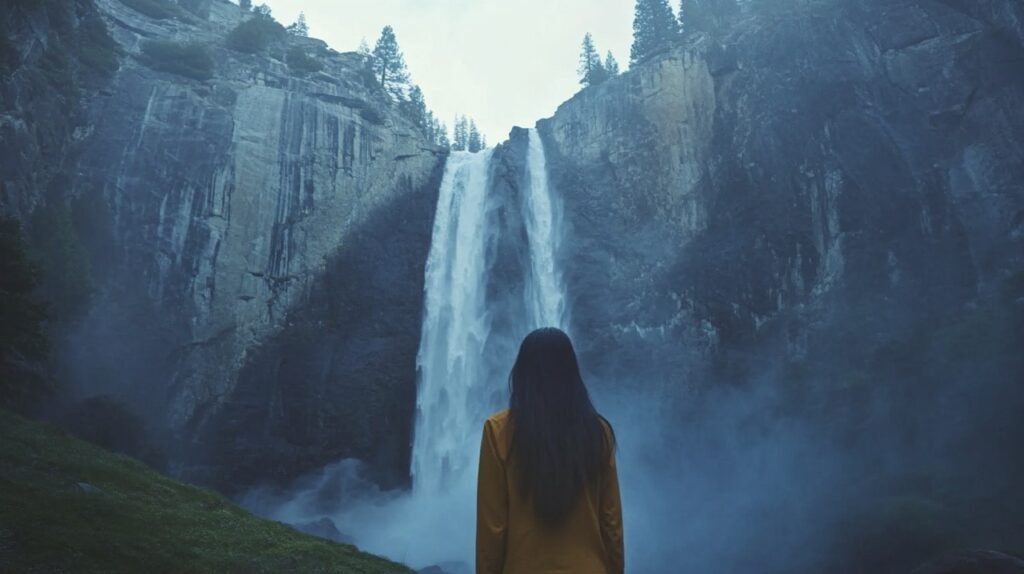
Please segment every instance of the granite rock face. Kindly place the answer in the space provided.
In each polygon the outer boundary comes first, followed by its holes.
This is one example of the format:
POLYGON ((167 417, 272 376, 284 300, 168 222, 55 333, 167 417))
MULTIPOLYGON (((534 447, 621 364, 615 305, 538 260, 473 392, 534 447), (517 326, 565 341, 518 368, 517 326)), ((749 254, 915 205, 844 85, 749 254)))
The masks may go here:
MULTIPOLYGON (((89 199, 103 222, 92 243, 98 290, 91 310, 70 336, 65 358, 76 387, 83 394, 105 393, 121 397, 164 429, 175 473, 231 491, 262 480, 288 479, 344 457, 364 458, 382 483, 401 484, 407 480, 409 440, 415 400, 415 354, 418 341, 424 263, 429 246, 433 210, 446 152, 430 143, 374 83, 357 53, 336 53, 317 40, 293 37, 255 56, 228 49, 224 37, 248 15, 227 1, 200 3, 202 9, 162 19, 147 16, 116 0, 78 3, 99 14, 122 51, 117 71, 98 89, 82 94, 69 152, 60 167, 71 197, 89 199), (148 67, 141 48, 149 39, 204 45, 214 62, 214 78, 203 82, 148 67), (324 65, 321 72, 302 74, 289 69, 284 53, 296 45, 324 65)), ((39 202, 34 189, 9 179, 6 211, 15 212, 39 202)))
POLYGON ((652 363, 671 384, 703 371, 724 382, 752 381, 771 366, 825 352, 826 342, 814 335, 843 325, 871 336, 855 338, 869 346, 918 322, 960 308, 1024 266, 1024 6, 1009 1, 820 1, 732 5, 732 10, 719 14, 714 29, 689 34, 686 46, 576 95, 538 125, 546 143, 553 184, 565 198, 570 242, 563 256, 576 330, 588 333, 584 362, 609 378, 637 380, 652 363))

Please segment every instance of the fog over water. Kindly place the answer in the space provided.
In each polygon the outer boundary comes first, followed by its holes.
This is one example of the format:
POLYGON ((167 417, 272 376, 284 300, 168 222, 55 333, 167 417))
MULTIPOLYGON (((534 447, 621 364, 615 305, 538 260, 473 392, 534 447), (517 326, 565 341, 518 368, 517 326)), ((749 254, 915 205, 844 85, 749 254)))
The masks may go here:
MULTIPOLYGON (((175 481, 211 489, 257 513, 435 574, 473 571, 478 453, 484 418, 508 405, 508 374, 523 337, 538 327, 559 326, 572 337, 593 403, 615 428, 629 574, 963 574, 941 562, 989 553, 1023 573, 1024 505, 1024 0, 524 0, 520 2, 271 0, 254 10, 236 0, 4 0, 0 5, 0 397, 0 410, 27 414, 116 453, 136 458, 175 481)), ((271 523, 282 539, 254 542, 267 556, 249 555, 221 534, 254 543, 247 528, 196 528, 129 510, 124 522, 77 503, 160 502, 162 489, 136 490, 136 474, 170 485, 141 467, 125 468, 125 491, 71 465, 36 465, 34 448, 0 476, 0 491, 25 504, 16 524, 0 523, 0 570, 86 569, 91 548, 113 569, 141 558, 136 534, 168 552, 181 570, 274 569, 352 555, 337 545, 295 559, 283 539, 317 543, 271 523), (81 540, 40 522, 39 508, 57 509, 81 540), (54 475, 37 503, 16 493, 35 485, 36 470, 54 475)), ((193 525, 231 514, 222 503, 179 507, 193 525)), ((22 453, 30 443, 12 433, 6 444, 22 453)), ((47 443, 63 444, 65 436, 40 430, 47 443)))
MULTIPOLYGON (((1002 349, 1009 324, 991 318, 983 300, 962 319, 941 323, 933 330, 884 347, 852 373, 841 370, 857 360, 854 350, 825 342, 809 355, 804 372, 779 362, 771 347, 753 351, 744 359, 765 366, 749 385, 731 386, 713 369, 695 370, 693 380, 681 381, 654 362, 617 366, 615 357, 603 357, 604 370, 594 370, 583 356, 582 367, 596 406, 616 428, 629 573, 713 572, 718 573, 906 572, 951 548, 1012 546, 1020 541, 1006 509, 1016 503, 1021 462, 1011 453, 1022 432, 1020 391, 1010 384, 1021 364, 1002 349), (950 359, 955 368, 928 366, 950 359)), ((345 459, 298 481, 286 490, 256 489, 243 499, 256 512, 297 525, 330 517, 343 537, 368 550, 418 568, 438 565, 451 574, 473 571, 477 450, 482 419, 507 403, 507 379, 519 342, 532 328, 553 323, 567 329, 579 348, 588 344, 588 333, 573 328, 559 253, 569 237, 559 191, 550 184, 542 140, 531 130, 518 195, 494 181, 496 151, 451 154, 441 186, 426 274, 425 315, 418 361, 419 391, 411 491, 382 491, 363 477, 359 461, 345 459)), ((837 321, 861 339, 872 341, 871 322, 901 320, 891 309, 885 317, 841 311, 837 321)), ((665 342, 650 336, 651 352, 665 342)))
POLYGON ((360 480, 356 461, 343 461, 305 479, 284 499, 266 503, 258 492, 250 494, 245 503, 280 520, 296 523, 311 522, 325 515, 333 519, 343 533, 351 533, 360 548, 420 567, 444 563, 456 569, 472 565, 474 548, 476 468, 482 420, 507 400, 505 382, 521 337, 542 325, 566 328, 565 295, 556 261, 562 233, 560 205, 549 189, 544 150, 538 134, 530 130, 523 197, 515 198, 496 197, 489 193, 492 149, 478 153, 456 152, 449 157, 440 190, 430 253, 426 267, 425 315, 418 359, 418 391, 416 428, 412 456, 413 489, 407 494, 382 493, 360 480), (502 207, 515 204, 527 239, 517 287, 499 301, 487 296, 494 285, 500 243, 511 241, 501 234, 508 229, 499 221, 502 207))
MULTIPOLYGON (((841 421, 789 415, 777 374, 767 372, 757 386, 706 390, 662 378, 656 364, 633 380, 611 380, 582 366, 597 407, 615 425, 626 530, 628 572, 783 572, 843 571, 837 563, 866 543, 886 557, 885 536, 901 532, 906 514, 929 523, 932 530, 908 543, 930 548, 962 534, 959 523, 904 483, 950 474, 943 460, 963 430, 951 416, 944 425, 927 418, 965 390, 936 388, 919 411, 900 412, 882 394, 861 404, 856 439, 842 436, 849 430, 841 421), (894 522, 878 526, 881 533, 860 533, 858 522, 879 520, 880 515, 894 522)), ((412 460, 413 488, 408 492, 383 492, 362 477, 359 461, 343 460, 301 479, 284 492, 257 488, 242 499, 252 509, 288 523, 303 524, 329 517, 344 537, 364 549, 420 568, 440 564, 449 572, 470 571, 473 563, 477 450, 482 419, 507 402, 507 378, 520 338, 538 325, 557 325, 570 330, 563 284, 556 260, 564 234, 559 197, 548 185, 543 147, 535 132, 531 132, 522 197, 501 197, 491 192, 492 152, 452 154, 441 187, 427 269, 425 316, 418 362, 418 414, 412 460), (500 260, 509 243, 518 244, 519 261, 500 260), (509 222, 508 206, 517 211, 522 220, 509 222), (514 274, 517 284, 495 288, 514 274)), ((987 408, 995 397, 981 385, 971 395, 987 408)), ((985 410, 962 415, 959 425, 974 425, 985 410)), ((579 345, 588 334, 574 333, 579 345)))

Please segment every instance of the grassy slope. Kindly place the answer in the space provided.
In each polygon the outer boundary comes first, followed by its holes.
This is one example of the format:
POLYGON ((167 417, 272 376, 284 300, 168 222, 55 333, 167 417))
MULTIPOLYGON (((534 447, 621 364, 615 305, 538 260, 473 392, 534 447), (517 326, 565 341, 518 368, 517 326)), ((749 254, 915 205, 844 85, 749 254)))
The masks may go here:
POLYGON ((0 410, 0 572, 213 572, 222 573, 297 572, 408 573, 408 568, 361 552, 351 546, 310 537, 281 524, 256 517, 213 492, 179 483, 128 457, 116 455, 48 427, 0 410), (93 484, 100 492, 85 492, 77 483, 93 484))

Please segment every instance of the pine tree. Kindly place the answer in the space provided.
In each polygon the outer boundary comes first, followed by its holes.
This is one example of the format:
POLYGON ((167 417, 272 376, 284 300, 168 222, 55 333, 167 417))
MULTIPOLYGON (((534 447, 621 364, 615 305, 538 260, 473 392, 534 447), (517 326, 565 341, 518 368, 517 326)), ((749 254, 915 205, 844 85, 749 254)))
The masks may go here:
POLYGON ((474 153, 480 151, 482 147, 481 135, 474 120, 470 120, 469 123, 467 141, 467 150, 474 153))
POLYGON ((437 136, 438 123, 432 111, 427 108, 424 120, 424 132, 428 140, 432 142, 436 142, 437 136))
POLYGON ((300 12, 295 23, 292 24, 287 27, 287 31, 291 34, 296 36, 307 37, 309 32, 309 30, 306 18, 303 12, 300 12))
POLYGON ((272 13, 271 9, 266 3, 258 5, 254 10, 257 16, 266 18, 270 18, 272 13))
POLYGON ((451 147, 451 143, 449 139, 447 126, 443 122, 438 124, 439 131, 437 137, 435 141, 439 146, 446 147, 451 147))
POLYGON ((242 9, 247 10, 251 10, 252 8, 252 0, 240 0, 239 5, 242 9))
POLYGON ((431 111, 427 111, 427 134, 428 140, 437 145, 441 145, 442 125, 435 115, 431 111))
POLYGON ((452 144, 452 149, 455 151, 466 151, 468 144, 468 122, 466 117, 458 114, 455 119, 452 144))
POLYGON ((607 79, 608 75, 598 53, 593 41, 591 34, 587 33, 584 37, 582 44, 578 72, 581 84, 585 86, 597 85, 607 79))
POLYGON ((604 67, 609 77, 617 76, 620 72, 620 68, 618 63, 611 51, 608 51, 604 63, 604 67))
POLYGON ((399 47, 392 27, 385 25, 373 51, 373 69, 376 77, 382 87, 397 99, 401 99, 404 93, 404 87, 408 84, 409 77, 403 55, 399 47))
POLYGON ((636 64, 669 50, 679 43, 680 35, 679 23, 672 12, 667 0, 637 0, 633 25, 634 36, 630 60, 631 64, 636 64))
POLYGON ((487 144, 487 140, 485 135, 481 134, 481 149, 487 149, 488 145, 487 144))
POLYGON ((408 100, 402 102, 402 109, 413 123, 425 134, 429 136, 429 131, 430 125, 428 121, 428 116, 429 112, 421 89, 418 85, 413 85, 409 90, 409 96, 408 100))
POLYGON ((712 32, 726 19, 731 18, 740 11, 740 3, 736 0, 681 0, 679 8, 680 13, 679 18, 686 33, 697 32, 712 32))

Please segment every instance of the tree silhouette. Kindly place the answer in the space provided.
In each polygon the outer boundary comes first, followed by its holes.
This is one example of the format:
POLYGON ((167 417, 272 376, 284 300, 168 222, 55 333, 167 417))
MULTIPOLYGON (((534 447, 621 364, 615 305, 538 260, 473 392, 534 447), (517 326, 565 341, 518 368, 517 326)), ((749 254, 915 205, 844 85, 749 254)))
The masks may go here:
POLYGON ((608 50, 604 63, 604 67, 609 76, 609 77, 618 75, 620 72, 620 67, 612 52, 608 50))
POLYGON ((409 77, 403 54, 398 45, 393 29, 390 25, 384 27, 373 51, 373 71, 381 86, 392 95, 398 99, 402 99, 409 77))
POLYGON ((578 73, 581 85, 590 86, 599 84, 607 79, 609 75, 603 64, 593 41, 591 33, 586 33, 582 42, 578 73))
POLYGON ((296 21, 296 22, 287 27, 287 31, 292 35, 305 37, 308 36, 309 30, 306 18, 303 12, 300 12, 296 21))
POLYGON ((656 55, 666 52, 678 44, 680 37, 680 27, 667 0, 637 0, 633 25, 634 35, 630 58, 631 64, 640 63, 656 55))

